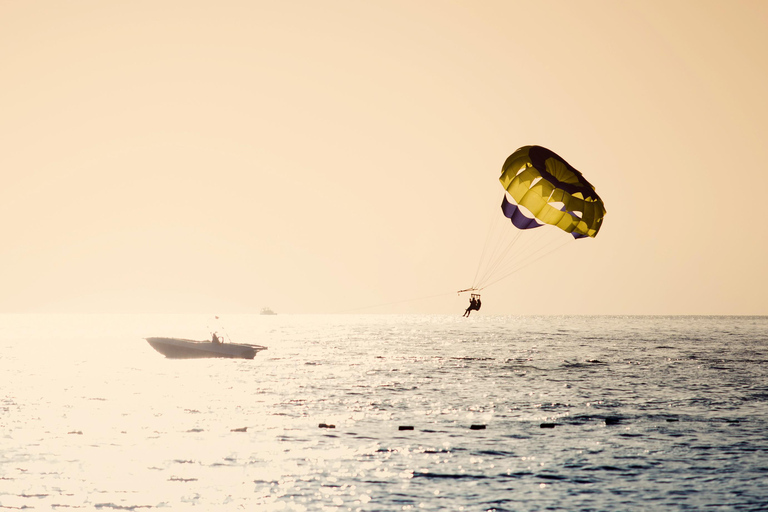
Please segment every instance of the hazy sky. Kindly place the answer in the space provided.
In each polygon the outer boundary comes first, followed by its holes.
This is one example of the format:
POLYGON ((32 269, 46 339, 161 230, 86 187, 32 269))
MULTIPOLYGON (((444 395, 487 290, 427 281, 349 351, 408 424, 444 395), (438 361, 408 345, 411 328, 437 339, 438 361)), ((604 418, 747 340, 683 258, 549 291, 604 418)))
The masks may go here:
POLYGON ((252 313, 269 304, 279 313, 334 312, 436 295, 432 298, 362 310, 368 312, 460 313, 468 298, 451 292, 471 285, 487 232, 490 212, 498 210, 502 193, 498 178, 504 159, 519 146, 538 143, 557 152, 585 174, 605 201, 608 213, 597 238, 577 241, 483 291, 483 313, 538 314, 768 314, 768 230, 764 195, 768 185, 768 1, 289 1, 5 1, 0 2, 0 233, 0 312, 159 312, 252 313))

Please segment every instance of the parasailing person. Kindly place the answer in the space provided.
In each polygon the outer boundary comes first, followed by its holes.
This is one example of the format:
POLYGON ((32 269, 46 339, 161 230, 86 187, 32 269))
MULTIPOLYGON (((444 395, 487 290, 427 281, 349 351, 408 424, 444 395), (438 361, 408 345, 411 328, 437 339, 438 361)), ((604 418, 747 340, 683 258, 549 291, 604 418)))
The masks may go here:
POLYGON ((472 294, 470 299, 470 303, 469 307, 465 310, 464 317, 468 317, 472 311, 479 311, 481 305, 480 294, 472 294))

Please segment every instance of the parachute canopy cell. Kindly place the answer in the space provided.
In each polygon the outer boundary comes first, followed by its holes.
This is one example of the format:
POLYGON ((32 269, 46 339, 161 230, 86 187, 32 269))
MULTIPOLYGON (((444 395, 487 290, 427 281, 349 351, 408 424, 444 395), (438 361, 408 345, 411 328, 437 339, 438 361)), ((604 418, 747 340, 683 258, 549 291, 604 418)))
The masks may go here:
POLYGON ((554 152, 541 146, 525 146, 520 148, 507 158, 503 166, 500 181, 502 185, 516 204, 511 203, 505 197, 502 206, 505 216, 509 217, 514 225, 520 229, 531 229, 546 224, 556 226, 576 238, 596 236, 606 213, 605 206, 593 187, 582 174, 554 152), (520 205, 528 210, 536 219, 531 219, 521 212, 520 205))

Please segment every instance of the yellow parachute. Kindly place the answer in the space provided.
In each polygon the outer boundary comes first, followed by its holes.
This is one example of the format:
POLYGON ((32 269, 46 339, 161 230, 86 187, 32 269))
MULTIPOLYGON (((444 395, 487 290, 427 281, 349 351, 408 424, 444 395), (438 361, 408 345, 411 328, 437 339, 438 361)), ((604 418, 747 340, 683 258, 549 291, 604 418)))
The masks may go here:
POLYGON ((561 231, 555 230, 553 235, 550 228, 535 231, 544 235, 535 237, 550 240, 541 242, 527 235, 523 237, 524 246, 512 251, 512 246, 529 230, 549 225, 554 226, 576 238, 595 237, 599 231, 606 212, 604 204, 592 185, 582 174, 554 152, 544 147, 532 145, 519 148, 505 160, 499 180, 506 191, 502 200, 502 216, 496 214, 488 236, 472 287, 462 291, 478 291, 510 275, 563 245, 563 238, 557 235, 561 231), (512 224, 516 229, 511 229, 510 220, 512 224))
POLYGON ((520 229, 529 229, 540 225, 526 224, 519 216, 525 217, 517 205, 523 206, 539 221, 559 228, 577 238, 587 236, 595 238, 599 230, 606 212, 603 202, 596 193, 594 187, 585 179, 581 173, 552 151, 540 146, 525 146, 520 148, 507 158, 503 166, 500 181, 504 188, 517 204, 510 203, 504 198, 507 207, 502 207, 505 215, 520 229))

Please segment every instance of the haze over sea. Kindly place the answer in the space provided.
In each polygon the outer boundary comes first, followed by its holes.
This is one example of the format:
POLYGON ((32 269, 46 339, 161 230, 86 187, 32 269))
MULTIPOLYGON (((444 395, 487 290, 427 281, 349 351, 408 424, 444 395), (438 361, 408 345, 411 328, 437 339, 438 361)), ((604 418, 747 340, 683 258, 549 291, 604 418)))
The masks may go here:
POLYGON ((494 317, 475 314, 468 319, 456 316, 354 315, 221 316, 220 322, 231 341, 269 346, 253 360, 169 360, 153 350, 142 338, 154 335, 205 339, 216 326, 211 315, 0 315, 0 509, 141 509, 198 507, 207 510, 566 510, 768 510, 768 317, 494 317))

